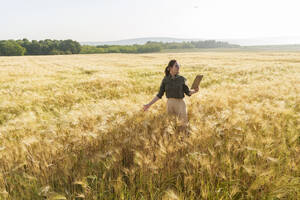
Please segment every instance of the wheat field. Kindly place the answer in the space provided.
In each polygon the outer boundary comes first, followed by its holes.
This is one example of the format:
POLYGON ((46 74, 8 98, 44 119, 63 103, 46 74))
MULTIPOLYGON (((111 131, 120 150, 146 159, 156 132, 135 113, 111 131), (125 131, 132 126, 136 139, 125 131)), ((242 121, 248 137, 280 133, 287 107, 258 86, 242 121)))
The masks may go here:
POLYGON ((143 199, 148 200, 165 199, 300 199, 300 52, 208 52, 132 54, 116 54, 0 57, 0 199, 143 199), (170 59, 176 59, 181 65, 180 74, 187 77, 189 87, 197 74, 204 74, 199 91, 190 97, 185 97, 188 112, 190 136, 187 136, 177 129, 177 121, 166 114, 166 96, 151 106, 147 112, 142 111, 143 105, 149 102, 158 92, 165 68, 170 59))

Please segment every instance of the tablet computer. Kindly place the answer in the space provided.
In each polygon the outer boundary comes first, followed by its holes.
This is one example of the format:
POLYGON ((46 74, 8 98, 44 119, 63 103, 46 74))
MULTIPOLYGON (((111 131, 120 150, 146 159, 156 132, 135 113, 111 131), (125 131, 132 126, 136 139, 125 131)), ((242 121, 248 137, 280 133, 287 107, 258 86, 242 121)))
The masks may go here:
POLYGON ((203 77, 203 75, 197 75, 195 79, 194 80, 193 85, 192 83, 191 89, 197 89, 195 88, 199 87, 199 85, 203 77))

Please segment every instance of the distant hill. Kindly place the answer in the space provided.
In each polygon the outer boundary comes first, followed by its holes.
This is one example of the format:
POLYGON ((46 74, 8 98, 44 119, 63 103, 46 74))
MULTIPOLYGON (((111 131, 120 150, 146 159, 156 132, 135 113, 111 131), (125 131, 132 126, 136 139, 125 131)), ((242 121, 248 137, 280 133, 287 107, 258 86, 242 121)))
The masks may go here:
POLYGON ((143 37, 145 38, 141 38, 127 39, 114 41, 98 42, 79 42, 83 45, 95 45, 93 46, 100 45, 128 45, 139 44, 141 45, 147 43, 147 41, 160 42, 165 42, 163 43, 170 42, 183 42, 194 41, 205 40, 203 39, 185 39, 166 37, 143 37))
POLYGON ((280 37, 261 37, 253 38, 235 39, 222 39, 219 41, 226 41, 233 44, 238 44, 244 46, 251 46, 270 45, 289 45, 300 44, 300 36, 282 36, 280 37))
POLYGON ((160 37, 150 37, 138 38, 119 40, 114 41, 94 42, 80 42, 80 44, 85 45, 92 45, 96 46, 97 45, 127 45, 140 44, 144 44, 148 41, 159 42, 184 42, 193 41, 214 40, 223 42, 227 42, 231 44, 235 44, 245 46, 272 45, 283 45, 296 44, 300 44, 300 36, 283 36, 281 37, 263 37, 251 38, 233 39, 229 39, 223 38, 225 39, 201 38, 196 38, 186 39, 182 38, 160 37))

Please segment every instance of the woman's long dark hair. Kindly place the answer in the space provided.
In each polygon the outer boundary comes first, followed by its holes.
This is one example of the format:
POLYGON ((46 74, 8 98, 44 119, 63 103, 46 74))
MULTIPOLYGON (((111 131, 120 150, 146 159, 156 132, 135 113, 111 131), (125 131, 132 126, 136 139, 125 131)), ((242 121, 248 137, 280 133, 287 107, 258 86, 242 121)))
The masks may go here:
POLYGON ((173 59, 169 61, 168 65, 165 69, 165 74, 167 77, 170 73, 170 71, 169 71, 172 66, 173 68, 173 66, 177 61, 174 59, 173 59))

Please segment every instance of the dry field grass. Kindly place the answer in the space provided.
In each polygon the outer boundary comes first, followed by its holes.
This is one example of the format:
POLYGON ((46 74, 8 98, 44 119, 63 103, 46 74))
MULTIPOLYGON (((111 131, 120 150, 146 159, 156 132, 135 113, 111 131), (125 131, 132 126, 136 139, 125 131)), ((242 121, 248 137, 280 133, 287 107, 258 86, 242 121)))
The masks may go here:
POLYGON ((88 55, 0 57, 0 199, 176 199, 300 199, 300 52, 268 52, 214 52, 135 54, 110 54, 88 55), (181 65, 180 74, 186 77, 190 86, 196 74, 204 74, 199 92, 186 99, 191 134, 188 138, 176 129, 176 124, 166 114, 166 95, 146 112, 142 111, 143 104, 147 103, 157 94, 168 60, 176 58, 181 65))

